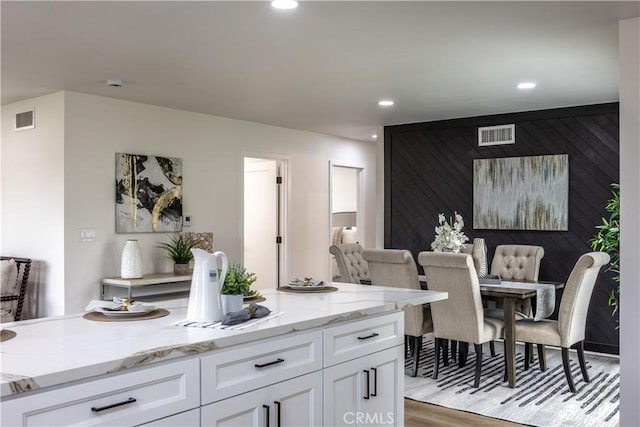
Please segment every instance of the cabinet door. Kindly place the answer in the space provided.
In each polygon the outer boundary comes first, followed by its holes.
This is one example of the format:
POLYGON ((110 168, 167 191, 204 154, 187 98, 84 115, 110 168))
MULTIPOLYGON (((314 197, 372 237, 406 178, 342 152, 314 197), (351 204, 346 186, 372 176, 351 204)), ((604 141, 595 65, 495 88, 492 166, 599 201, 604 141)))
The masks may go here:
POLYGON ((351 361, 339 364, 325 369, 323 374, 324 386, 323 392, 324 404, 323 410, 324 418, 324 424, 327 426, 352 426, 357 425, 356 418, 361 409, 364 398, 364 380, 363 369, 367 366, 365 360, 361 359, 357 359, 351 361))
POLYGON ((204 406, 201 409, 201 425, 206 426, 230 426, 266 426, 266 414, 271 408, 267 405, 269 402, 269 396, 267 388, 260 389, 204 406))
POLYGON ((404 373, 403 354, 403 347, 399 346, 370 355, 365 359, 368 365, 365 369, 369 370, 369 386, 370 398, 364 402, 362 406, 361 425, 373 425, 402 426, 404 422, 404 402, 403 377, 404 373))
POLYGON ((271 386, 269 390, 272 419, 270 425, 278 427, 322 426, 322 373, 319 371, 314 373, 309 374, 271 386))
POLYGON ((324 425, 338 426, 404 425, 403 390, 403 346, 398 346, 324 369, 324 425))
POLYGON ((196 427, 200 426, 200 408, 185 412, 157 420, 142 425, 139 427, 196 427))

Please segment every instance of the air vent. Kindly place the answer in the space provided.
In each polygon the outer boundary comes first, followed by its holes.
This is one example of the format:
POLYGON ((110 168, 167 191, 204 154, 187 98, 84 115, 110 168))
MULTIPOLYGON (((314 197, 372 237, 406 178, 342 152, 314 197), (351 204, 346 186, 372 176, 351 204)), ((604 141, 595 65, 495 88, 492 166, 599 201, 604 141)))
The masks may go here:
POLYGON ((27 111, 15 114, 15 128, 14 126, 15 131, 19 131, 31 129, 35 129, 35 113, 34 109, 27 111))
POLYGON ((485 146, 509 144, 515 144, 515 127, 514 123, 509 125, 505 125, 481 127, 478 128, 478 146, 485 146))

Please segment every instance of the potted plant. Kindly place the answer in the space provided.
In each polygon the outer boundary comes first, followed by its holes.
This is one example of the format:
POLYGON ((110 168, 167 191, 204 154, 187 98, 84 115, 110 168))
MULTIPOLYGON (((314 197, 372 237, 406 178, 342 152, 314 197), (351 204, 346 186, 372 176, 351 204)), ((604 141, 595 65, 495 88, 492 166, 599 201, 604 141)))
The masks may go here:
POLYGON ((607 270, 614 273, 613 279, 617 284, 615 288, 611 290, 608 300, 608 304, 612 309, 612 315, 617 315, 619 308, 620 276, 620 256, 619 252, 620 238, 620 225, 619 221, 620 215, 620 185, 617 183, 612 183, 612 199, 608 200, 605 209, 610 215, 609 219, 602 217, 602 224, 597 226, 598 232, 589 242, 593 250, 603 251, 610 255, 610 263, 607 270))
POLYGON ((194 259, 191 250, 197 245, 197 241, 192 237, 186 234, 180 233, 170 237, 170 243, 161 243, 157 246, 167 251, 167 255, 174 263, 174 275, 185 275, 189 274, 189 262, 194 259))
POLYGON ((249 273, 244 266, 238 263, 233 263, 229 265, 220 293, 223 311, 223 314, 241 310, 243 302, 243 297, 251 295, 251 286, 257 279, 256 273, 249 273))

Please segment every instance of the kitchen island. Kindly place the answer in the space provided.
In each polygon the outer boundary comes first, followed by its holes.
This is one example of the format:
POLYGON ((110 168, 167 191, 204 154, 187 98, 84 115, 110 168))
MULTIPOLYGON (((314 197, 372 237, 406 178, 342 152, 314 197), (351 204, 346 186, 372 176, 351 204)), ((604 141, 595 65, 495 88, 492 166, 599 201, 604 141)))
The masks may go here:
POLYGON ((329 283, 339 291, 324 293, 285 293, 274 289, 261 292, 266 299, 262 304, 282 315, 238 331, 172 326, 186 317, 186 307, 166 307, 171 314, 157 319, 121 322, 98 322, 84 319, 81 314, 8 323, 2 326, 16 333, 15 337, 2 343, 0 373, 2 425, 151 425, 266 425, 270 419, 275 424, 333 425, 342 420, 345 425, 361 413, 393 419, 391 424, 402 425, 402 392, 404 367, 402 307, 433 302, 447 298, 446 293, 349 284, 329 283), (378 395, 389 395, 384 402, 378 395))

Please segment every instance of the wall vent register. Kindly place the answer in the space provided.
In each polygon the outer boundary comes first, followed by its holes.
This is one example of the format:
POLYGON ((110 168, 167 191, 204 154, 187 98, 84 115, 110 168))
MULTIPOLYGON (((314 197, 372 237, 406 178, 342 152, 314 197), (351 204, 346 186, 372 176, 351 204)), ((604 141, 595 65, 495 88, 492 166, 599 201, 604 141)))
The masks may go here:
POLYGON ((15 114, 15 124, 14 128, 16 131, 20 131, 29 129, 33 129, 35 126, 35 113, 34 109, 32 109, 27 111, 15 114))
POLYGON ((478 128, 478 146, 485 146, 509 144, 515 144, 515 124, 507 124, 509 125, 490 126, 478 128))

